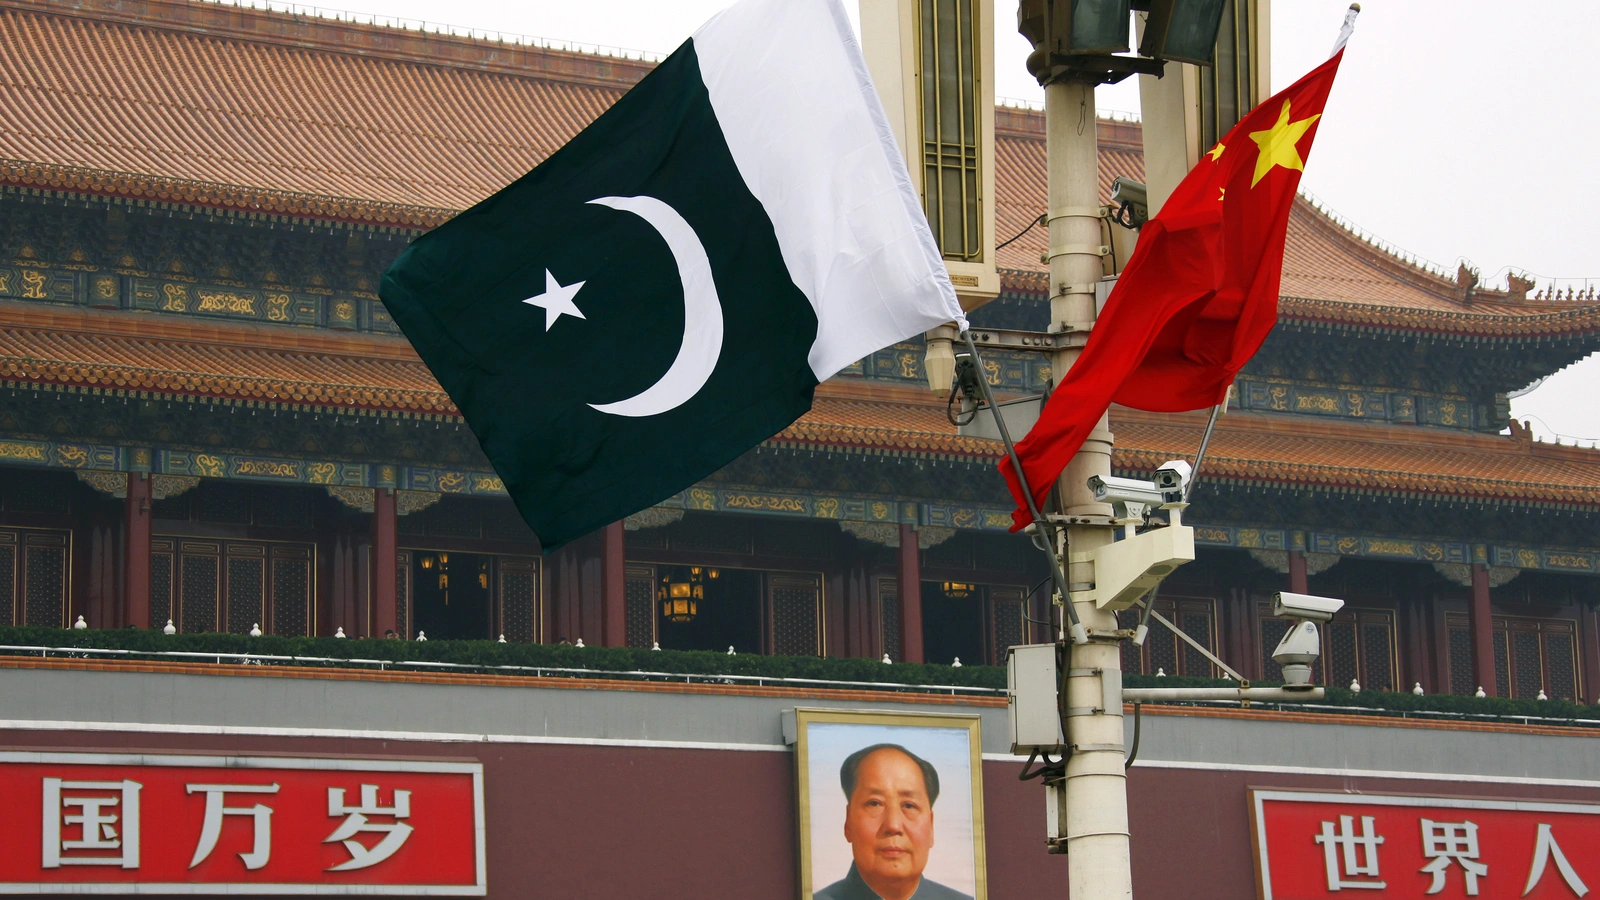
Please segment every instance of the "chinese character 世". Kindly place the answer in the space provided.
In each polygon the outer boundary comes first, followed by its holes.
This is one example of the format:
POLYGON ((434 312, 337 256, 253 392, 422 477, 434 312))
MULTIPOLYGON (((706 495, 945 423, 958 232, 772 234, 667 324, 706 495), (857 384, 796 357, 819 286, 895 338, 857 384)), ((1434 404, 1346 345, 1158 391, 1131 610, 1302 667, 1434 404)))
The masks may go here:
POLYGON ((1426 893, 1430 895, 1440 893, 1445 885, 1447 871, 1452 861, 1460 865, 1464 873, 1467 896, 1478 896, 1478 878, 1487 875, 1488 865, 1476 861, 1479 854, 1476 823, 1468 821, 1457 823, 1443 823, 1423 818, 1421 824, 1425 857, 1433 860, 1419 871, 1433 874, 1432 883, 1426 893))
POLYGON ((1384 889, 1387 884, 1379 879, 1378 845, 1384 843, 1384 837, 1374 834, 1374 816, 1361 816, 1362 830, 1358 836, 1353 830, 1353 816, 1344 815, 1339 817, 1339 831, 1335 833, 1333 821, 1321 821, 1321 833, 1313 840, 1323 845, 1328 891, 1334 892, 1346 889, 1384 889))
POLYGON ((1550 825, 1541 823, 1538 828, 1535 852, 1528 879, 1522 897, 1531 893, 1542 877, 1548 862, 1553 857, 1558 871, 1571 891, 1579 898, 1585 897, 1589 890, 1568 861, 1564 853, 1554 839, 1550 825))
POLYGON ((375 824, 368 821, 368 815, 393 816, 396 820, 410 818, 410 790, 394 790, 392 807, 380 807, 377 796, 378 785, 362 784, 361 789, 361 804, 350 808, 344 805, 345 790, 341 788, 328 788, 328 815, 348 817, 323 842, 341 841, 352 857, 349 861, 333 867, 326 871, 345 871, 369 867, 389 858, 403 845, 414 829, 410 825, 400 822, 375 824), (358 833, 381 833, 385 836, 370 849, 351 838, 358 833))
POLYGON ((142 784, 128 780, 114 782, 68 781, 57 778, 43 778, 43 810, 42 868, 55 868, 65 865, 117 865, 127 869, 139 868, 140 862, 139 822, 139 794, 142 784), (78 840, 68 839, 63 833, 63 826, 78 826, 78 840), (94 796, 62 796, 64 791, 100 791, 94 796), (72 851, 104 851, 119 850, 119 855, 86 855, 72 851), (80 813, 63 815, 64 809, 78 808, 80 813))
POLYGON ((194 868, 206 859, 214 849, 220 837, 224 815, 251 816, 254 833, 252 851, 238 854, 248 870, 260 869, 269 861, 271 847, 271 807, 258 803, 250 807, 227 807, 223 805, 226 793, 278 793, 279 785, 275 783, 268 785, 187 784, 187 793, 205 792, 206 803, 201 834, 189 868, 194 868))

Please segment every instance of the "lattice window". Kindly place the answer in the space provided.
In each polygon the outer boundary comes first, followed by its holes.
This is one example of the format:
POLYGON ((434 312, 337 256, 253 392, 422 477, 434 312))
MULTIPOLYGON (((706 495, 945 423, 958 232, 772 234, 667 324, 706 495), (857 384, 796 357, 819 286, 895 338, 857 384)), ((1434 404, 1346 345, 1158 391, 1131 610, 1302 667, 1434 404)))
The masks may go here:
POLYGON ((270 630, 273 634, 285 636, 308 636, 310 632, 310 616, 312 601, 312 585, 313 551, 308 547, 274 546, 271 551, 271 597, 270 630))
POLYGON ((1120 650, 1121 660, 1121 666, 1124 672, 1130 674, 1140 674, 1143 670, 1143 648, 1135 645, 1131 640, 1121 642, 1120 650))
POLYGON ((411 617, 412 577, 412 550, 398 550, 397 554, 396 603, 396 630, 398 638, 409 640, 413 632, 411 617))
POLYGON ((175 542, 168 540, 152 540, 150 606, 151 625, 155 628, 162 628, 167 620, 177 618, 173 607, 174 565, 175 542))
POLYGON ((629 565, 625 567, 624 596, 625 637, 627 646, 633 647, 648 648, 657 640, 655 607, 656 567, 643 565, 629 565))
POLYGON ((445 496, 426 511, 428 533, 436 536, 477 538, 480 534, 480 517, 476 504, 461 498, 445 496))
POLYGON ((311 488, 267 486, 257 489, 254 521, 257 525, 288 528, 305 528, 312 526, 312 499, 315 495, 311 488))
POLYGON ((67 567, 69 555, 70 537, 66 532, 31 531, 24 533, 23 601, 23 624, 63 627, 67 624, 67 567))
POLYGON ((878 589, 880 617, 880 632, 881 646, 894 662, 904 661, 901 631, 899 598, 897 581, 881 577, 878 581, 878 589))
POLYGON ((16 600, 17 596, 16 573, 16 560, 18 533, 11 531, 0 531, 0 622, 8 626, 17 624, 16 600))
POLYGON ((1393 623, 1364 620, 1360 628, 1362 669, 1361 682, 1364 688, 1383 691, 1391 691, 1395 689, 1393 638, 1393 623))
POLYGON ((219 588, 219 545, 180 542, 180 614, 179 629, 186 633, 217 631, 219 588))
POLYGON ((197 491, 198 519, 204 522, 248 525, 251 521, 251 497, 252 489, 250 485, 208 480, 201 483, 197 491))
POLYGON ((988 661, 990 665, 1005 665, 1008 647, 1024 643, 1024 605, 1023 590, 1018 588, 989 588, 992 644, 990 649, 991 655, 988 661))
POLYGON ((9 511, 30 513, 63 514, 70 512, 70 494, 75 479, 71 475, 52 472, 14 472, 6 482, 5 505, 9 511))
POLYGON ((508 499, 494 499, 483 504, 482 513, 484 537, 489 539, 524 542, 532 542, 537 538, 523 519, 512 501, 508 499))
POLYGON ((736 554, 751 554, 753 549, 753 528, 748 520, 742 521, 732 516, 702 515, 688 515, 672 529, 669 539, 673 549, 718 552, 736 554))
MULTIPOLYGON (((1145 671, 1153 675, 1157 674, 1174 675, 1180 674, 1178 663, 1178 646, 1179 640, 1167 627, 1152 621, 1144 647, 1145 671)), ((1170 606, 1164 608, 1158 602, 1158 611, 1170 618, 1171 612, 1170 606)))
POLYGON ((1470 696, 1476 693, 1473 646, 1469 620, 1464 617, 1451 617, 1448 621, 1448 659, 1451 693, 1462 696, 1470 696))
POLYGON ((264 624, 265 567, 264 548, 259 545, 231 545, 228 549, 226 564, 226 631, 237 634, 249 633, 253 625, 264 624))
POLYGON ((782 655, 820 655, 822 649, 820 640, 821 586, 818 576, 774 573, 767 576, 772 634, 770 642, 774 653, 782 655))
POLYGON ((1547 693, 1550 698, 1574 701, 1578 699, 1575 634, 1551 632, 1543 634, 1546 665, 1548 674, 1547 693))
POLYGON ((1325 670, 1327 674, 1327 683, 1339 687, 1346 687, 1359 676, 1356 646, 1356 627, 1353 621, 1336 619, 1322 625, 1324 636, 1325 670))
POLYGON ((538 639, 538 560, 533 558, 511 557, 500 557, 498 561, 501 611, 505 636, 508 641, 531 642, 538 639))
MULTIPOLYGON (((1209 602, 1202 603, 1183 601, 1179 603, 1179 616, 1175 620, 1185 632, 1215 654, 1216 650, 1215 618, 1209 602)), ((1183 653, 1182 674, 1187 676, 1214 677, 1218 674, 1215 667, 1205 655, 1185 642, 1181 647, 1183 653)))
POLYGON ((1514 661, 1514 675, 1515 683, 1513 697, 1535 697, 1543 687, 1543 665, 1540 637, 1536 630, 1521 630, 1513 629, 1509 634, 1511 648, 1514 661))
POLYGON ((1503 631, 1498 631, 1494 636, 1493 644, 1496 696, 1501 697, 1511 696, 1510 691, 1509 663, 1507 641, 1507 637, 1503 631))

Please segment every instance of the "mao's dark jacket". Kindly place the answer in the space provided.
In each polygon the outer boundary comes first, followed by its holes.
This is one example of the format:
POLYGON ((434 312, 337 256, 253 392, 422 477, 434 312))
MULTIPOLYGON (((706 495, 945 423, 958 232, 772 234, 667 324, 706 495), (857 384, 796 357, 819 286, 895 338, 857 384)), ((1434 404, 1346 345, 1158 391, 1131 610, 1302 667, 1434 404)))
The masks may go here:
MULTIPOLYGON (((858 872, 856 867, 853 863, 848 875, 843 879, 813 893, 814 900, 882 900, 867 884, 858 872)), ((924 878, 910 900, 974 900, 971 896, 924 878)))

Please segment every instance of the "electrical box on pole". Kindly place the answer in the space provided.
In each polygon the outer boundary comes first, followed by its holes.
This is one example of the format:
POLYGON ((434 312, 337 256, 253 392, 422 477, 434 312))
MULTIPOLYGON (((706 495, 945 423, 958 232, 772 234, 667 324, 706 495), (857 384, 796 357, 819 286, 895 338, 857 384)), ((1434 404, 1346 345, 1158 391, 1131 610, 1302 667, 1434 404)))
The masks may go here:
POLYGON ((1058 698, 1060 679, 1057 644, 1013 645, 1007 653, 1008 709, 1012 752, 1018 754, 1036 751, 1058 752, 1064 744, 1058 698))

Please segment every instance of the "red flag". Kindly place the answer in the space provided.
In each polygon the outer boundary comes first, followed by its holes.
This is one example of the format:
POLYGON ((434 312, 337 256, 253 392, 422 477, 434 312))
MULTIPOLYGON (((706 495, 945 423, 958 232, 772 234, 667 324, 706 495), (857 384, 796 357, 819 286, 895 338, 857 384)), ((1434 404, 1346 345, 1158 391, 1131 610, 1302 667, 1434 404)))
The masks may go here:
MULTIPOLYGON (((1237 373, 1256 352, 1275 324, 1288 218, 1314 135, 1343 54, 1342 50, 1316 69, 1248 114, 1184 178, 1154 218, 1143 226, 1136 248, 1094 326, 1083 353, 1053 391, 1036 425, 1015 448, 1041 509, 1056 480, 1111 402, 1149 411, 1187 411, 1219 404, 1237 373)), ((1019 507, 1013 512, 1014 531, 1033 521, 1008 458, 999 464, 1019 507)))

